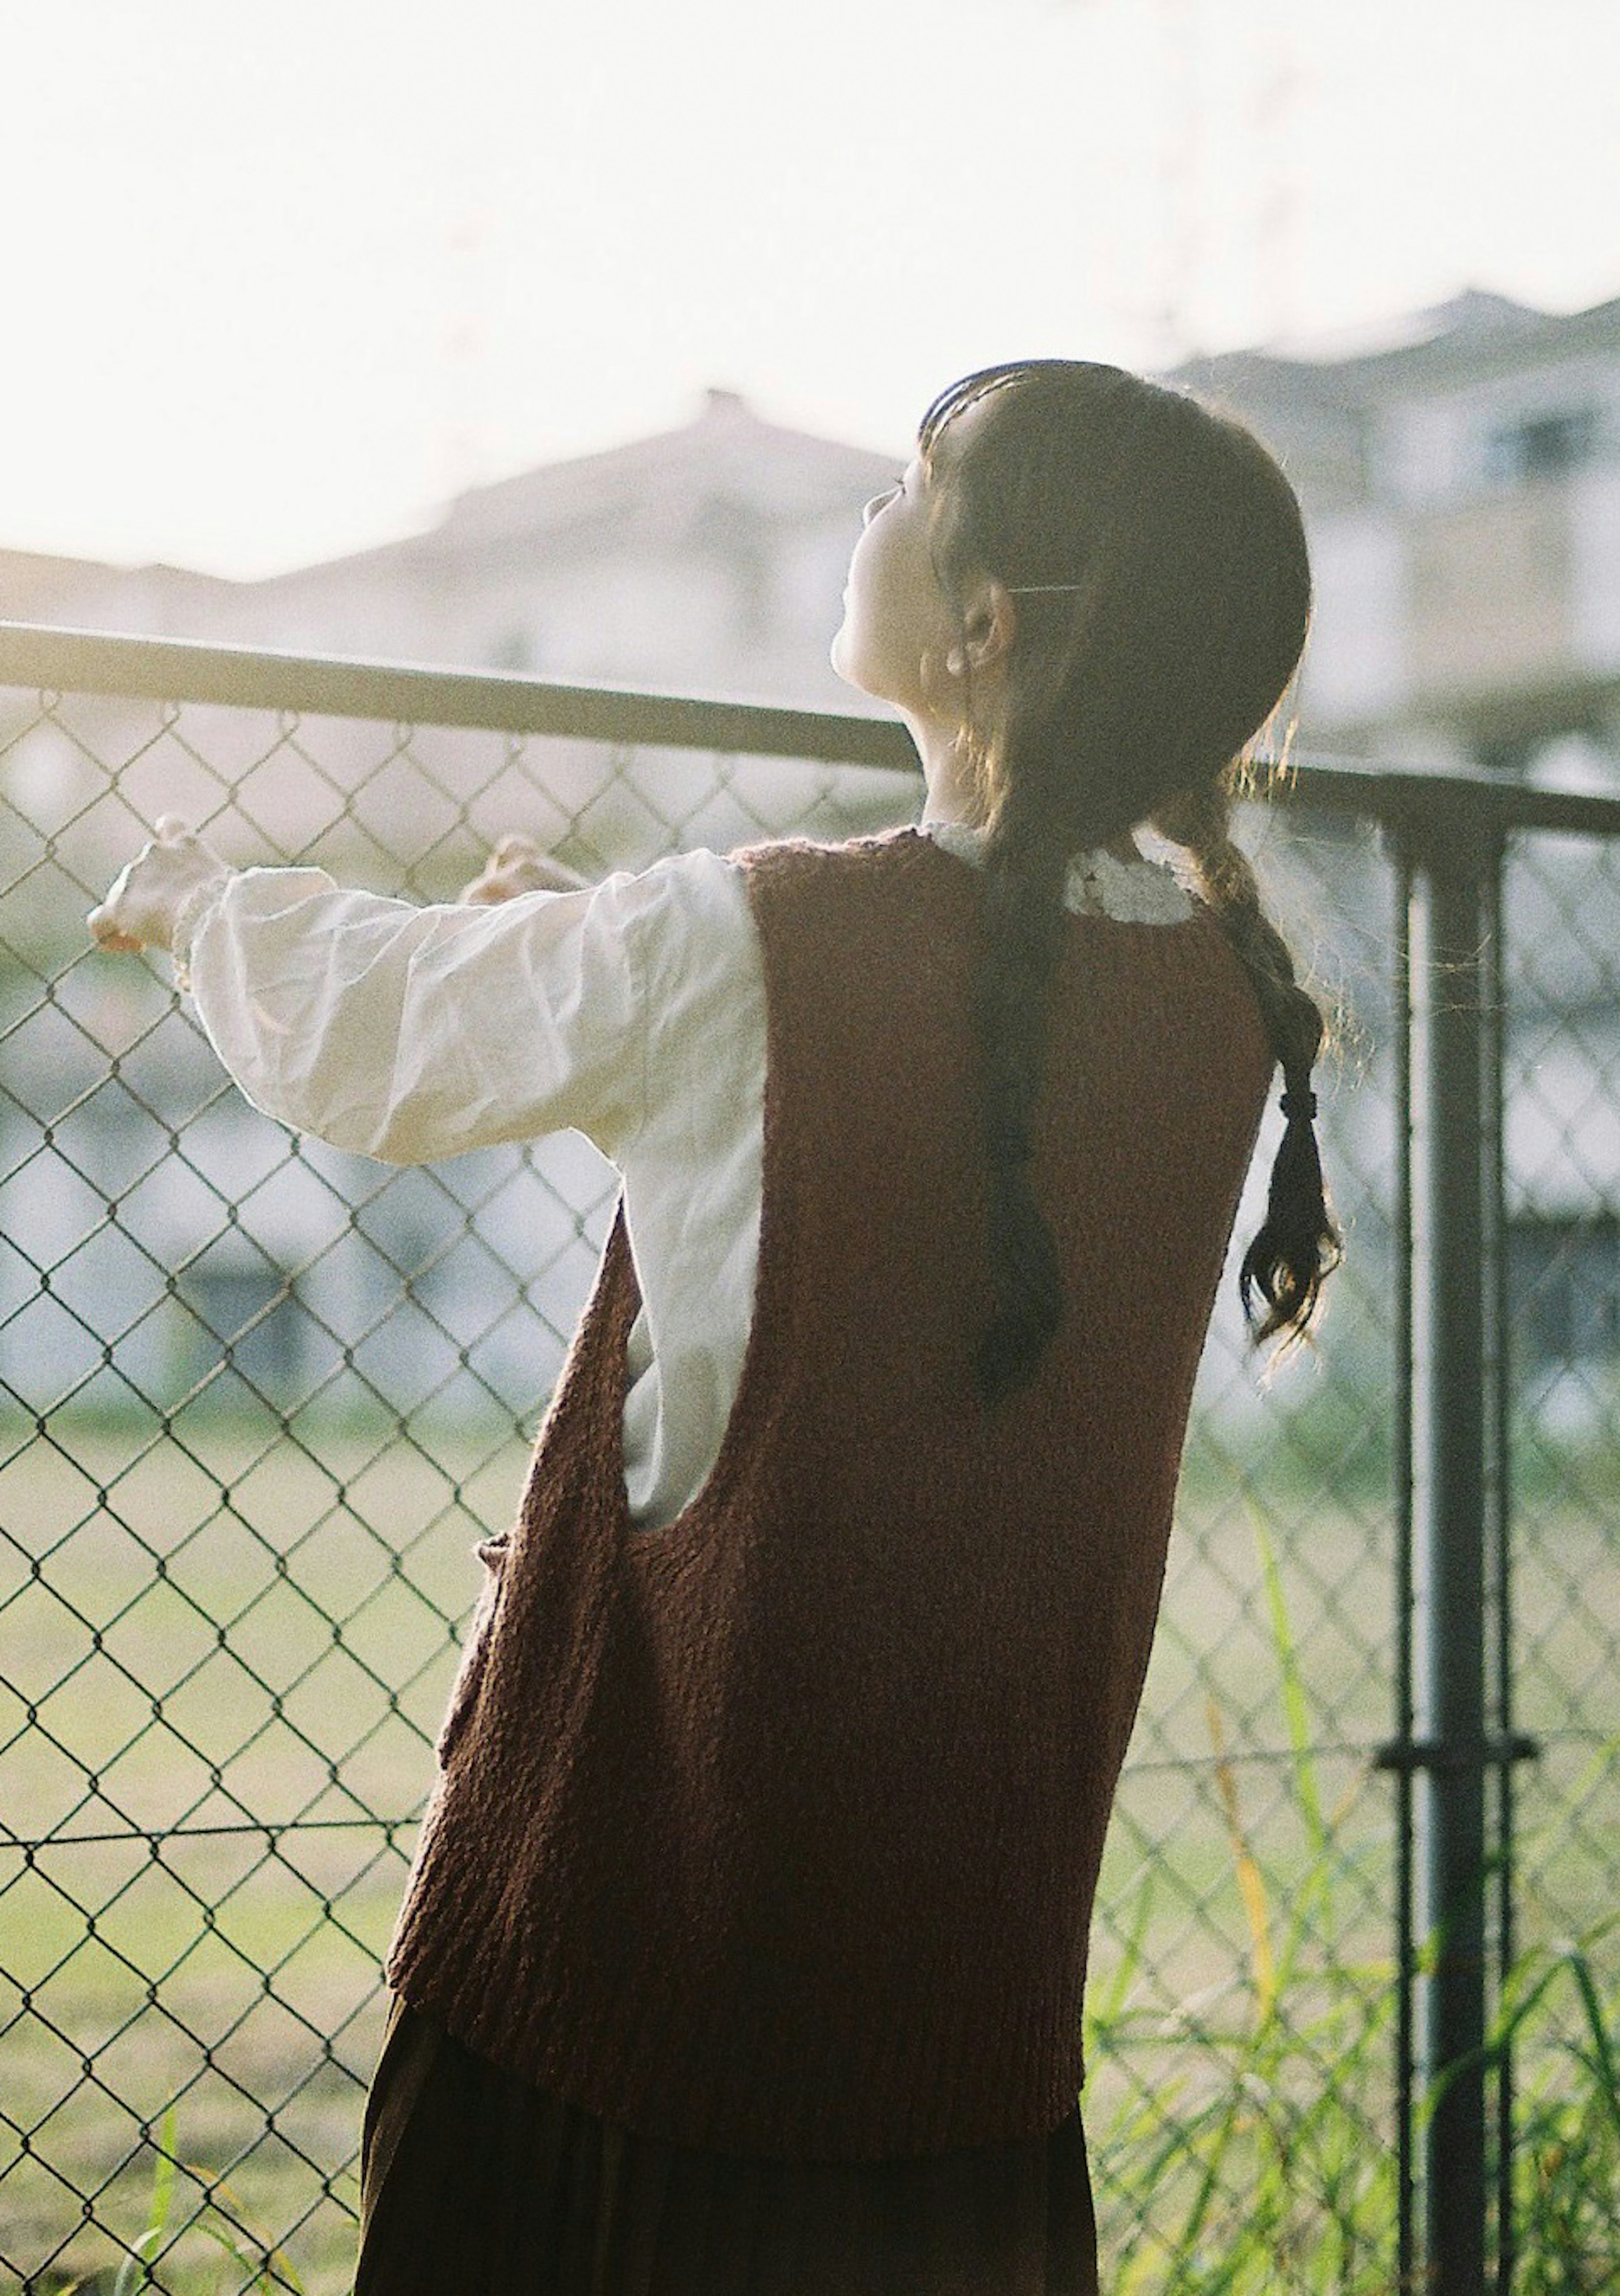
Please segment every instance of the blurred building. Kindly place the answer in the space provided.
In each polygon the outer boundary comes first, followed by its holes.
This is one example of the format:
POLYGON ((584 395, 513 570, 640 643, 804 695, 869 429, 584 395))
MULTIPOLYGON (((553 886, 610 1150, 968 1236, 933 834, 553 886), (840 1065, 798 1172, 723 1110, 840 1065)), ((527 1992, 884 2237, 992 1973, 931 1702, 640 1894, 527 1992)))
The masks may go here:
MULTIPOLYGON (((1378 342, 1305 357, 1248 351, 1194 362, 1180 372, 1190 384, 1248 419, 1280 454, 1305 504, 1318 604, 1299 699, 1302 746, 1441 768, 1466 766, 1574 790, 1620 794, 1620 299, 1559 316, 1474 291, 1389 330, 1378 342)), ((1617 904, 1613 856, 1588 840, 1517 840, 1506 880, 1509 950, 1517 955, 1505 1046, 1508 1078, 1505 1157, 1514 1343, 1541 1417, 1572 1429, 1599 1423, 1620 1360, 1620 1124, 1614 1107, 1620 1040, 1608 964, 1617 904)), ((1310 857, 1342 913, 1378 918, 1379 896, 1370 873, 1359 903, 1355 878, 1368 858, 1347 824, 1316 824, 1310 857)), ((1358 1095, 1356 1129, 1367 1154, 1386 1116, 1377 1091, 1358 1095)), ((1349 999, 1376 1037, 1378 1023, 1351 981, 1349 999)))
POLYGON ((1566 316, 1537 312, 1493 295, 1472 291, 1387 330, 1377 343, 1305 357, 1250 350, 1191 362, 1181 378, 1251 421, 1281 455, 1306 506, 1318 594, 1317 620, 1302 691, 1302 735, 1308 745, 1436 764, 1469 762, 1583 786, 1620 787, 1620 299, 1566 316))
MULTIPOLYGON (((78 997, 134 998, 132 982, 94 968, 47 1000, 8 1040, 9 1088, 0 1110, 9 1224, 54 1270, 50 1295, 33 1298, 26 1269, 0 1270, 0 1377, 29 1398, 95 1378, 107 1331, 149 1392, 184 1392, 234 1333, 230 1359, 284 1398, 334 1375, 420 1393, 466 1376, 483 1397, 539 1391, 526 1297, 565 1329, 581 1276, 572 1216, 606 1187, 579 1142, 547 1142, 525 1180, 496 1185, 485 1158, 379 1185, 368 1167, 285 1146, 226 1095, 193 1039, 169 1032, 164 1052, 78 997), (222 1200, 252 1172, 252 1201, 203 1247, 222 1200), (119 1086, 108 1089, 106 1049, 129 1037, 119 1086), (118 1224, 102 1221, 98 1190, 119 1201, 118 1224), (447 1250, 465 1222, 477 1249, 447 1250), (185 1126, 185 1160, 163 1150, 185 1126)), ((1300 487, 1312 543, 1319 603, 1301 695, 1302 744, 1413 765, 1471 765, 1581 786, 1620 789, 1620 300, 1559 317, 1470 292, 1362 346, 1309 356, 1245 351, 1193 363, 1180 376, 1254 423, 1300 487)), ((719 390, 683 428, 473 490, 427 531, 258 583, 0 552, 0 613, 19 620, 848 708, 826 659, 860 505, 892 478, 897 460, 769 423, 719 390)), ((643 861, 669 841, 728 846, 780 826, 817 827, 794 769, 754 760, 715 777, 711 762, 545 743, 507 774, 501 737, 422 731, 402 753, 395 727, 242 722, 245 713, 82 701, 8 742, 0 830, 18 995, 31 997, 40 949, 78 931, 83 898, 127 854, 132 820, 170 809, 206 824, 233 860, 302 852, 387 890, 448 892, 503 827, 530 827, 590 869, 643 861), (107 761, 131 760, 113 793, 107 761)), ((1536 936, 1538 965, 1517 1012, 1508 1143, 1516 1289, 1547 1359, 1612 1367, 1620 1349, 1612 1204, 1620 1187, 1620 1136, 1610 1113, 1620 1046, 1601 948, 1616 894, 1592 850, 1567 844, 1518 865, 1509 887, 1515 933, 1536 936)), ((1353 823, 1312 822, 1308 838, 1273 835, 1271 877, 1295 944, 1341 952, 1323 965, 1375 1054, 1386 1041, 1380 862, 1353 823)), ((1375 1293, 1393 1114, 1377 1058, 1334 1113, 1334 1147, 1347 1202, 1364 1186, 1357 1262, 1375 1293)))
POLYGON ((5 618, 297 651, 492 668, 544 676, 837 707, 853 703, 826 663, 852 537, 865 501, 893 477, 894 458, 769 423, 734 393, 713 390, 690 424, 601 453, 543 467, 460 496, 431 529, 270 579, 236 583, 165 567, 120 570, 0 552, 0 614, 5 618))
MULTIPOLYGON (((1177 376, 1250 420, 1280 454, 1306 504, 1319 595, 1303 692, 1302 735, 1308 745, 1443 765, 1460 761, 1611 787, 1620 743, 1620 299, 1571 315, 1550 315, 1471 291, 1388 327, 1373 342, 1299 352, 1242 351, 1190 362, 1177 376)), ((0 612, 8 617, 281 648, 465 665, 794 702, 850 706, 826 659, 859 506, 892 472, 892 458, 761 421, 736 394, 714 390, 694 421, 679 429, 489 485, 460 496, 428 530, 268 580, 238 584, 162 566, 133 570, 0 551, 0 612)))

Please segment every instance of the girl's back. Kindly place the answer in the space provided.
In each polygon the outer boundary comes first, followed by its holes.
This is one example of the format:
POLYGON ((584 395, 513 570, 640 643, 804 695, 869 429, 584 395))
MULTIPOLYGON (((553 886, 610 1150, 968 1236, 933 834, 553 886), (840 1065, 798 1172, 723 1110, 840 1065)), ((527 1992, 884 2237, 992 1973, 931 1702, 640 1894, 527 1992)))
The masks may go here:
POLYGON ((992 1418, 974 1397, 974 1339, 991 1307, 983 1163, 974 1146, 972 988, 983 879, 931 840, 909 833, 847 849, 766 849, 747 868, 764 958, 769 1035, 761 1247, 753 1335, 724 1446, 704 1490, 674 1523, 649 1532, 629 1523, 622 1479, 623 1358, 638 1294, 622 1223, 580 1332, 451 1711, 443 1780, 390 1964, 391 1982, 489 2060, 662 2140, 756 2153, 865 2159, 1013 2141, 1045 2132, 1078 2090, 1085 1942, 1105 1825, 1148 1657, 1190 1387, 1271 1066, 1252 990, 1218 929, 1202 911, 1177 928, 1073 917, 1054 990, 1051 1057, 1036 1167, 1073 1308, 1028 1390, 992 1418))

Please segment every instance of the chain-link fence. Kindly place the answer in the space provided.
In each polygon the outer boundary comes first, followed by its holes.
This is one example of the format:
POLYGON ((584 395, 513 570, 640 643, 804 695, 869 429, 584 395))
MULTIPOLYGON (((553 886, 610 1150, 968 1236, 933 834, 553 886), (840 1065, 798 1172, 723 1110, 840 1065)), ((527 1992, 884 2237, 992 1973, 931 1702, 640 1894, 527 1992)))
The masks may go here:
MULTIPOLYGON (((191 819, 235 863, 318 860, 344 881, 444 898, 506 829, 523 829, 590 875, 685 846, 855 832, 908 817, 917 794, 894 729, 875 724, 16 632, 0 635, 0 2265, 29 2289, 341 2290, 353 2257, 360 2104, 381 2028, 380 1964, 430 1774, 430 1745, 477 1579, 473 1542, 504 1527, 612 1206, 612 1171, 574 1136, 398 1174, 294 1137, 249 1111, 221 1075, 165 971, 89 951, 82 915, 159 812, 191 819)), ((1349 1252, 1319 1352, 1262 1382, 1227 1292, 1204 1367, 1161 1634, 1106 1857, 1093 1967, 1088 2126, 1105 2247, 1120 2289, 1391 2289, 1435 2175, 1423 2152, 1426 1990, 1446 1992, 1420 1866, 1455 1749, 1425 1706, 1423 1640, 1455 1636, 1425 1584, 1427 1246, 1405 1144, 1423 1133, 1424 1013, 1424 845, 1410 781, 1314 772, 1287 805, 1249 818, 1277 907, 1342 1014, 1322 1129, 1349 1252)), ((1613 1961, 1595 1937, 1616 1886, 1615 1424, 1620 1370, 1620 808, 1525 800, 1503 881, 1503 982, 1486 1036, 1509 1079, 1504 1136, 1476 1126, 1493 1296, 1483 1508, 1489 1684, 1468 1774, 1490 1785, 1493 1871, 1485 2054, 1461 2082, 1505 2103, 1509 2062, 1489 2023, 1513 2024, 1516 2148, 1500 2148, 1500 2246, 1517 2229, 1518 2286, 1598 2287, 1616 2262, 1613 1961), (1511 1742, 1530 1734, 1538 1762, 1510 1825, 1511 1742), (1589 2279, 1533 2276, 1553 2240, 1589 2279)), ((1486 874, 1516 816, 1497 791, 1486 874)))

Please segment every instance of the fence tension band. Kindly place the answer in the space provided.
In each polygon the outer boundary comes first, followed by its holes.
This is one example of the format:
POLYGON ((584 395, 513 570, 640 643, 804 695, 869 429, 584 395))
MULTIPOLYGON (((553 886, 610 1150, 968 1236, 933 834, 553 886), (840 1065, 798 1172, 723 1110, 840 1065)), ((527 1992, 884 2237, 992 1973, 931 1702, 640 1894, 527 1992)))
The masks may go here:
POLYGON ((1458 1773, 1471 1767, 1497 1770, 1522 1762, 1540 1759, 1543 1751, 1541 1741, 1526 1734, 1511 1734, 1464 1743, 1431 1739, 1392 1740, 1377 1748, 1373 1767, 1379 1771, 1400 1773, 1458 1773))

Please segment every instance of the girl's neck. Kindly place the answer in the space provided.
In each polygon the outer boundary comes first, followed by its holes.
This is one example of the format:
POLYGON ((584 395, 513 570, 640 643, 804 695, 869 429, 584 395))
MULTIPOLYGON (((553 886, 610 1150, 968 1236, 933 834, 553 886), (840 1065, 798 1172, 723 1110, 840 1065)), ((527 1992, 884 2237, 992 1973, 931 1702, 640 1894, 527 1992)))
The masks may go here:
MULTIPOLYGON (((919 825, 925 829, 942 824, 981 832, 977 788, 963 757, 956 731, 937 723, 908 715, 907 721, 922 759, 927 794, 919 825)), ((1137 863, 1143 857, 1131 832, 1126 832, 1100 849, 1123 863, 1137 863)))
POLYGON ((979 791, 963 746, 962 729, 939 719, 908 711, 902 712, 921 760, 927 794, 923 816, 923 824, 947 823, 970 828, 978 826, 979 791))

